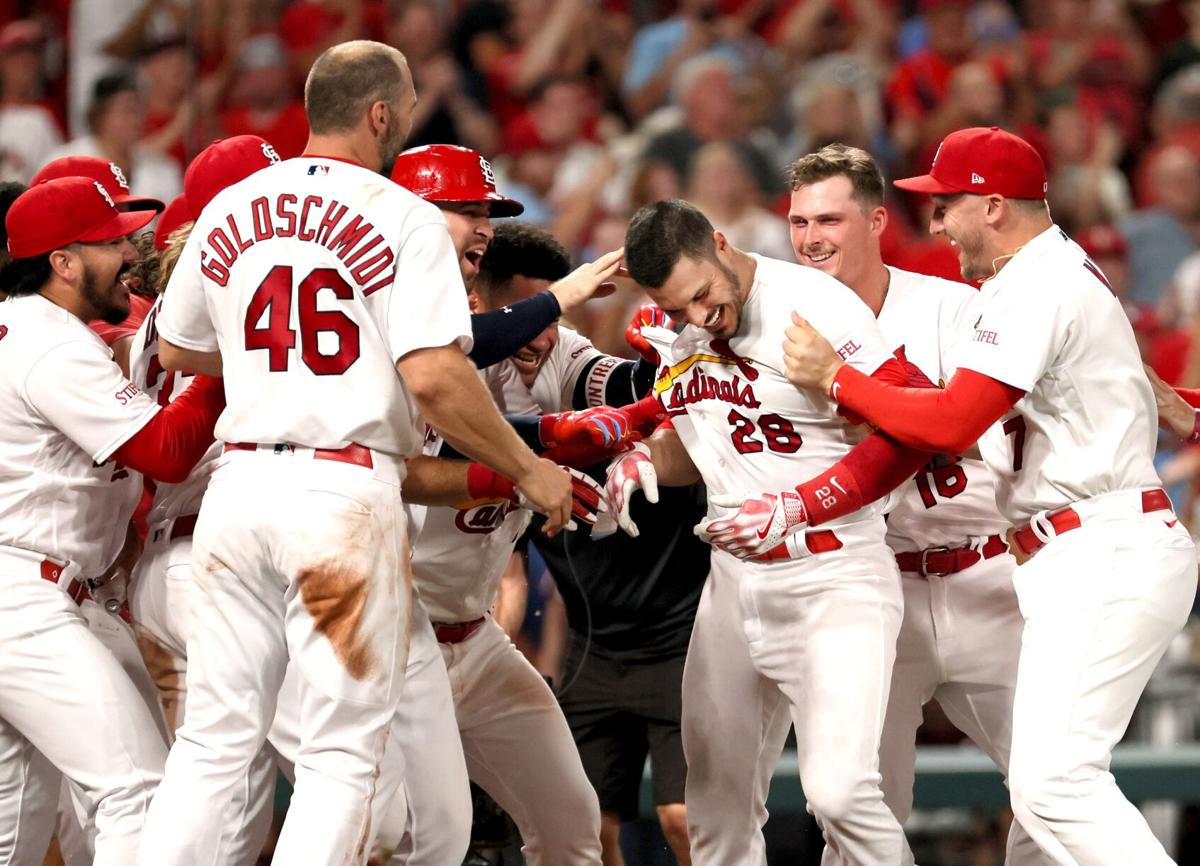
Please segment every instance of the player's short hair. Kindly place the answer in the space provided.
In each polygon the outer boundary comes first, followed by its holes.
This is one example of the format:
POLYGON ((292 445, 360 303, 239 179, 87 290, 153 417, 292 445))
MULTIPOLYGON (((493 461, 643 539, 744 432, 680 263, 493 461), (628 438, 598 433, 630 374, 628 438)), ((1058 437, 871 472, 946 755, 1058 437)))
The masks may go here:
POLYGON ((864 209, 883 206, 885 185, 881 169, 873 157, 863 149, 840 143, 834 143, 799 158, 787 168, 786 175, 791 191, 834 177, 845 177, 851 182, 852 196, 864 209))
POLYGON ((87 125, 92 132, 98 132, 99 124, 113 99, 123 93, 132 92, 137 93, 139 89, 137 80, 130 70, 120 70, 102 76, 96 80, 92 93, 92 99, 87 109, 86 116, 87 125))
POLYGON ((50 262, 50 252, 32 257, 12 260, 0 270, 0 293, 9 297, 30 295, 39 292, 49 281, 53 271, 50 262))
POLYGON ((654 289, 662 287, 680 258, 717 260, 713 225, 700 210, 686 201, 675 199, 656 202, 639 209, 631 219, 625 238, 625 266, 633 280, 642 286, 654 289))
POLYGON ((401 68, 404 55, 393 47, 367 40, 356 40, 332 46, 319 56, 310 69, 304 88, 304 102, 310 128, 313 133, 322 134, 349 130, 357 126, 371 105, 380 101, 394 105, 404 97, 407 83, 401 68))
POLYGON ((565 248, 549 231, 529 223, 506 220, 495 225, 493 238, 480 263, 479 271, 472 286, 484 299, 499 296, 507 292, 512 279, 517 276, 554 281, 564 278, 571 270, 570 258, 565 248))

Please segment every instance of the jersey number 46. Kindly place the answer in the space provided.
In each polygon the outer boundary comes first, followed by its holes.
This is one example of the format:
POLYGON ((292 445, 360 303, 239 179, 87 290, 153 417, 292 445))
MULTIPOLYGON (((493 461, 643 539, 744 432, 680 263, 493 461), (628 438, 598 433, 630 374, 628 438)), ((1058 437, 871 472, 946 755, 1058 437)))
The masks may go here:
POLYGON ((266 350, 270 372, 288 371, 292 350, 300 343, 300 358, 315 375, 338 375, 347 371, 360 356, 360 337, 358 325, 341 311, 317 309, 317 295, 323 289, 329 289, 338 300, 351 300, 354 296, 353 290, 334 268, 316 268, 302 279, 293 293, 293 270, 291 266, 277 265, 271 269, 252 297, 247 309, 244 328, 246 350, 266 350), (336 335, 337 349, 332 354, 321 354, 318 337, 322 332, 336 335), (291 328, 291 311, 294 297, 298 307, 298 331, 291 328))

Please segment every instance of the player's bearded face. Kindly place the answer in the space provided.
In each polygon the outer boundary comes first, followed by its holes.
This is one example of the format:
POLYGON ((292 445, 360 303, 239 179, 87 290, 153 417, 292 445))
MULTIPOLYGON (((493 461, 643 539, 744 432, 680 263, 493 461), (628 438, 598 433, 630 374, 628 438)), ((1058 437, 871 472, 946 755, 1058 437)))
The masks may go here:
POLYGON ((934 207, 930 222, 930 234, 944 234, 950 241, 958 256, 962 276, 968 281, 978 281, 994 276, 994 270, 985 240, 983 216, 984 197, 979 196, 958 195, 954 196, 933 196, 934 207))
POLYGON ((718 258, 692 258, 682 255, 661 288, 648 290, 651 299, 675 321, 688 323, 708 331, 716 338, 728 339, 737 333, 746 293, 733 269, 718 258))
POLYGON ((116 245, 106 244, 88 245, 92 248, 84 252, 81 293, 94 312, 95 317, 109 324, 119 324, 128 316, 130 309, 130 291, 122 278, 131 270, 133 259, 123 254, 126 248, 132 252, 132 246, 123 239, 116 245))
POLYGON ((491 205, 487 202, 443 202, 438 204, 444 215, 451 237, 460 260, 460 270, 468 288, 479 273, 480 264, 494 234, 489 217, 491 205))

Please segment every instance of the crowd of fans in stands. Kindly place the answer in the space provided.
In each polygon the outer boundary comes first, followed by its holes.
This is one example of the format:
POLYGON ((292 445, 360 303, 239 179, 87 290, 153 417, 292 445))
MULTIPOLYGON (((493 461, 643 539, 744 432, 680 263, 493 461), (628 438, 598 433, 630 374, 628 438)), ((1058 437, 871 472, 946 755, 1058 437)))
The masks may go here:
MULTIPOLYGON (((214 138, 251 132, 269 139, 284 158, 300 153, 307 134, 299 87, 314 56, 333 43, 362 36, 390 42, 409 57, 420 97, 412 143, 461 142, 494 158, 500 188, 527 204, 525 217, 548 227, 580 260, 619 245, 629 213, 650 200, 680 195, 696 202, 738 247, 790 259, 783 165, 833 140, 865 147, 896 176, 925 171, 942 136, 960 126, 997 125, 1019 133, 1039 147, 1050 169, 1050 201, 1056 221, 1088 248, 1126 299, 1148 357, 1169 382, 1200 386, 1200 353, 1188 352, 1200 307, 1200 1, 1153 0, 556 0, 0 0, 0 180, 27 181, 43 163, 66 153, 90 153, 116 161, 139 193, 169 200, 179 192, 185 161, 214 138)), ((941 240, 927 237, 921 201, 896 199, 884 250, 887 261, 915 270, 957 278, 956 258, 941 240)), ((635 298, 619 296, 577 323, 606 351, 625 352, 619 333, 635 298)))

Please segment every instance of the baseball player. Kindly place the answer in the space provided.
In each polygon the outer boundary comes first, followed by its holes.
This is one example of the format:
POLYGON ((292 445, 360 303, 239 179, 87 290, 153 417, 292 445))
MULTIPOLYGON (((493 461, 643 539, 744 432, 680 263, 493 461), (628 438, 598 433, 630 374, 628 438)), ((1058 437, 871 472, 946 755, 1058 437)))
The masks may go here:
POLYGON ((1167 645, 1185 621, 1196 591, 1196 550, 1154 473, 1155 401, 1141 365, 1130 324, 1099 270, 1051 220, 1045 200, 1046 176, 1039 154, 1022 139, 993 127, 961 130, 944 139, 928 175, 895 182, 900 188, 933 195, 932 233, 946 235, 957 248, 964 278, 984 281, 979 317, 951 359, 956 369, 943 390, 920 393, 885 386, 857 374, 798 316, 787 333, 788 378, 809 393, 829 394, 847 409, 914 445, 957 454, 976 441, 993 474, 1000 512, 1017 527, 1010 536, 1015 554, 1025 560, 1012 575, 1024 622, 1017 676, 1008 780, 1015 817, 1054 862, 1065 864, 1165 864, 1171 862, 1139 813, 1120 793, 1108 768, 1113 746, 1123 734, 1141 692, 1167 645))
MULTIPOLYGON (((980 458, 933 462, 891 495, 886 538, 901 571, 904 609, 879 755, 885 802, 903 825, 911 814, 916 732, 922 720, 922 706, 935 697, 949 718, 1006 772, 1008 764, 1014 688, 1023 622, 1012 585, 1013 558, 1002 535, 1009 525, 996 509, 992 474, 980 458)), ((791 238, 797 261, 841 280, 872 309, 886 338, 905 348, 906 357, 932 381, 946 381, 954 374, 948 358, 979 316, 979 293, 968 286, 883 265, 878 242, 889 216, 883 206, 883 177, 872 156, 857 148, 834 144, 799 159, 789 168, 791 238)), ((1007 863, 1014 864, 1051 863, 1017 822, 1011 824, 1007 863)), ((824 863, 837 861, 827 848, 824 863)))
POLYGON ((136 863, 146 811, 161 774, 165 748, 158 724, 117 660, 89 628, 79 606, 121 552, 140 483, 138 472, 157 480, 181 481, 203 453, 224 403, 219 381, 202 380, 165 411, 122 375, 105 346, 83 323, 88 320, 122 321, 129 312, 128 290, 120 279, 137 255, 126 236, 148 223, 152 212, 119 213, 106 189, 92 179, 71 177, 45 182, 16 198, 5 219, 12 261, 0 274, 0 285, 9 299, 0 308, 0 387, 6 392, 0 455, 0 577, 7 589, 0 606, 0 807, 8 817, 0 823, 0 861, 16 863, 40 862, 49 839, 27 823, 39 810, 23 808, 45 796, 35 788, 48 782, 57 800, 58 770, 70 781, 85 823, 95 822, 95 864, 136 863))
POLYGON ((193 538, 187 710, 147 823, 143 864, 224 863, 221 823, 242 776, 263 743, 287 663, 298 668, 304 709, 295 791, 275 854, 283 862, 363 863, 374 835, 372 808, 394 793, 379 787, 385 745, 402 691, 412 611, 406 521, 398 503, 405 458, 422 446, 422 416, 465 453, 489 461, 550 516, 552 533, 567 523, 572 505, 569 475, 529 452, 500 417, 464 353, 470 343, 468 314, 451 242, 439 212, 377 174, 399 152, 410 127, 415 94, 403 55, 379 43, 360 41, 336 45, 317 58, 306 81, 305 104, 312 132, 305 156, 266 168, 218 194, 198 217, 157 316, 160 361, 167 370, 224 371, 229 406, 217 426, 226 451, 206 490, 193 538))
POLYGON ((668 200, 635 213, 626 236, 626 267, 671 320, 689 323, 680 334, 647 327, 641 331, 662 356, 657 390, 672 424, 613 464, 606 483, 611 508, 626 531, 637 532, 628 519, 629 496, 639 486, 655 502, 658 481, 671 486, 705 480, 713 520, 705 525, 705 537, 717 540, 741 525, 737 507, 748 489, 777 488, 782 479, 821 475, 767 507, 753 536, 714 549, 684 668, 683 737, 688 766, 686 799, 693 863, 702 864, 765 862, 756 772, 763 749, 777 749, 790 720, 796 726, 801 782, 829 845, 849 864, 900 863, 906 847, 899 823, 884 803, 879 787, 878 750, 902 609, 896 561, 884 542, 884 526, 874 486, 890 472, 884 491, 908 477, 929 455, 896 448, 890 457, 851 467, 851 446, 865 443, 866 432, 838 415, 831 400, 789 389, 774 325, 799 301, 818 320, 856 370, 908 381, 868 308, 845 286, 815 270, 737 251, 695 207, 668 200), (851 499, 857 505, 819 530, 791 533, 789 524, 851 499))
MULTIPOLYGON (((470 289, 493 235, 492 219, 519 216, 525 209, 521 203, 497 193, 493 168, 479 152, 461 146, 438 144, 415 147, 398 155, 391 172, 392 180, 439 208, 442 212, 460 258, 460 267, 466 286, 470 289)), ((480 369, 500 362, 535 339, 552 323, 592 297, 604 297, 616 290, 612 283, 603 283, 598 287, 589 281, 561 280, 528 298, 496 310, 482 311, 472 308, 472 329, 474 344, 469 355, 480 369)))

